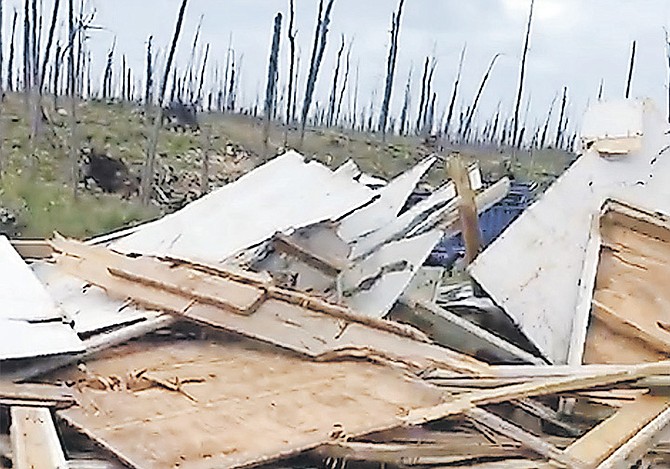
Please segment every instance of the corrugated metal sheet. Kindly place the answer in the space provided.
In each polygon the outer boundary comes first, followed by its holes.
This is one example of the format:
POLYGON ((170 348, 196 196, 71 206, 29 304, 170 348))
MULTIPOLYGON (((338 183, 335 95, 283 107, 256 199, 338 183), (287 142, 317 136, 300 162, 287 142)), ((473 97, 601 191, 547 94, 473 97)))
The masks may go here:
POLYGON ((0 329, 0 359, 14 359, 56 354, 78 352, 83 350, 83 345, 75 332, 69 324, 65 323, 64 314, 49 295, 44 287, 14 249, 6 237, 0 235, 0 329))
MULTIPOLYGON (((471 269, 471 274, 493 298, 520 326, 522 330, 553 363, 566 363, 580 282, 590 230, 591 217, 598 213, 605 200, 611 197, 657 212, 670 213, 670 154, 664 150, 670 143, 670 136, 666 134, 667 126, 662 116, 650 102, 644 102, 644 135, 641 149, 618 159, 603 158, 595 151, 586 152, 545 194, 539 201, 527 210, 485 251, 476 259, 471 269)), ((613 118, 609 115, 602 117, 608 122, 613 118)))

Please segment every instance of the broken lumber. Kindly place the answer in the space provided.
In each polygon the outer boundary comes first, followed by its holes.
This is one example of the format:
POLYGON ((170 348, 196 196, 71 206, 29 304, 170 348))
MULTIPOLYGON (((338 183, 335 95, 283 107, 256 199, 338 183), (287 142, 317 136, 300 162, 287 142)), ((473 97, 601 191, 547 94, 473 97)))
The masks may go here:
POLYGON ((12 447, 13 469, 33 469, 42 468, 67 469, 67 465, 50 412, 47 408, 14 406, 10 409, 12 422, 10 432, 12 447))
POLYGON ((65 387, 45 384, 17 384, 4 381, 0 383, 0 405, 12 405, 65 408, 75 404, 74 398, 71 392, 65 387))

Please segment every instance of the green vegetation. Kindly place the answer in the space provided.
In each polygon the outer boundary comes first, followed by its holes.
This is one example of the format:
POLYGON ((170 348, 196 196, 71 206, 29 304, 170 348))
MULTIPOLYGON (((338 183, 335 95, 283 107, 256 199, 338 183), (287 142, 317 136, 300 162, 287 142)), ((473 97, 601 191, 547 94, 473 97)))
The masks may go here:
MULTIPOLYGON (((28 237, 45 237, 56 231, 74 237, 88 237, 159 216, 168 209, 160 206, 142 207, 137 199, 125 200, 115 194, 104 194, 81 186, 76 201, 70 182, 70 165, 68 160, 69 116, 62 110, 53 109, 53 98, 46 97, 43 102, 49 121, 43 124, 35 146, 31 145, 25 102, 21 95, 8 95, 0 111, 1 161, 4 174, 0 184, 0 205, 16 214, 17 224, 9 235, 28 237)), ((214 186, 233 180, 283 150, 284 129, 272 128, 268 150, 263 145, 261 120, 247 116, 210 114, 201 117, 201 126, 209 130, 198 134, 162 130, 159 140, 157 166, 158 172, 168 165, 173 176, 200 175, 202 163, 202 148, 209 148, 210 178, 214 186), (205 135, 209 135, 209 142, 205 142, 205 135)), ((377 136, 348 131, 312 129, 307 135, 301 152, 334 168, 350 158, 354 159, 364 172, 387 178, 395 176, 433 151, 417 137, 389 137, 387 143, 382 143, 377 136)), ((138 105, 89 101, 78 104, 78 136, 82 147, 90 147, 124 161, 135 174, 140 174, 150 130, 141 109, 138 105)), ((519 153, 513 156, 496 149, 455 147, 452 151, 460 151, 465 157, 479 160, 483 171, 493 177, 504 174, 503 160, 514 160, 511 169, 515 177, 548 182, 561 173, 571 161, 571 156, 563 152, 548 150, 519 153)), ((443 165, 436 165, 429 175, 429 183, 438 184, 445 178, 443 165)), ((291 130, 288 137, 288 147, 299 142, 298 131, 291 130)), ((58 107, 70 108, 63 97, 58 107)))

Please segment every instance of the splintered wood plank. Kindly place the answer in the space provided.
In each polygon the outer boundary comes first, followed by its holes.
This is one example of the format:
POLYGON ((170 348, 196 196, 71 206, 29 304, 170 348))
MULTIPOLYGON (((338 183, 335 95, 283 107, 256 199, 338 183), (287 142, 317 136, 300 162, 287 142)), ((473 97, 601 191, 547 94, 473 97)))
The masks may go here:
POLYGON ((670 406, 670 398, 663 396, 652 396, 646 395, 640 397, 633 403, 624 406, 609 418, 602 422, 566 449, 565 454, 582 462, 588 467, 595 467, 604 461, 649 423, 670 406))
POLYGON ((50 412, 47 408, 13 406, 11 410, 11 418, 12 422, 10 432, 12 444, 13 465, 14 469, 40 469, 44 468, 67 469, 67 465, 50 412))
MULTIPOLYGON (((194 400, 166 389, 154 388, 138 391, 100 391, 84 387, 75 391, 81 406, 59 411, 58 415, 117 455, 130 467, 200 469, 215 467, 234 467, 265 463, 311 449, 332 440, 331 433, 342 429, 347 435, 360 435, 402 425, 399 417, 409 409, 436 404, 442 397, 442 392, 422 382, 408 379, 402 370, 361 361, 319 363, 250 340, 227 342, 218 337, 210 342, 167 340, 163 342, 152 341, 150 348, 140 341, 110 350, 95 360, 87 363, 87 371, 98 376, 123 376, 130 371, 141 368, 161 380, 186 382, 181 386, 194 400), (203 381, 189 383, 189 378, 203 381)), ((62 379, 76 379, 82 375, 75 367, 57 374, 62 379)))
POLYGON ((67 407, 76 403, 70 390, 64 387, 44 384, 19 384, 8 382, 0 382, 0 404, 5 405, 14 404, 23 401, 25 406, 58 407, 67 407))

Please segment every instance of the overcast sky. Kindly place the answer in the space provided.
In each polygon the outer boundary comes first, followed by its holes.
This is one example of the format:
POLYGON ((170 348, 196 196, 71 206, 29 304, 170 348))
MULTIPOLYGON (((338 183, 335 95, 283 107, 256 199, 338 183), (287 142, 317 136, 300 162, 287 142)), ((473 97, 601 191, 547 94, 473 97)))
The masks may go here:
MULTIPOLYGON (((583 112, 588 101, 595 98, 602 77, 606 97, 623 97, 631 43, 634 39, 638 41, 637 67, 633 85, 634 96, 654 98, 663 110, 666 106, 667 75, 663 28, 670 26, 670 0, 536 0, 536 12, 528 61, 526 99, 531 98, 530 123, 542 120, 551 101, 564 85, 569 87, 571 117, 576 120, 583 112)), ((438 113, 448 103, 461 49, 466 42, 467 48, 459 103, 469 104, 491 57, 499 52, 504 54, 494 69, 480 106, 480 116, 490 116, 499 104, 504 112, 511 113, 518 79, 518 69, 530 0, 406 0, 402 26, 392 114, 399 114, 405 82, 410 69, 414 68, 413 113, 417 107, 422 63, 427 54, 436 54, 435 90, 438 94, 438 113)), ((201 37, 203 42, 211 44, 210 63, 223 63, 231 33, 236 54, 244 56, 241 93, 244 105, 253 102, 258 91, 262 95, 265 85, 273 19, 278 10, 284 13, 280 78, 285 79, 288 47, 285 38, 288 0, 190 0, 176 63, 183 67, 187 63, 193 37, 200 16, 204 15, 201 37)), ((317 91, 317 100, 327 100, 334 61, 341 35, 353 40, 352 65, 360 62, 360 95, 362 103, 369 103, 371 92, 377 89, 376 109, 380 106, 388 44, 390 17, 397 5, 396 0, 336 0, 332 16, 331 31, 317 91)), ((139 74, 144 68, 144 49, 147 37, 153 34, 156 46, 165 49, 171 37, 180 0, 87 0, 88 8, 97 10, 96 23, 107 30, 92 33, 93 66, 97 83, 104 66, 105 52, 116 36, 118 65, 122 53, 139 74)), ((298 38, 304 65, 307 61, 313 36, 318 0, 296 0, 298 38)), ((20 0, 5 0, 4 34, 8 35, 11 5, 20 6, 20 0)), ((304 66, 300 81, 300 95, 304 94, 304 66)), ((44 0, 45 11, 50 11, 51 0, 44 0)))

